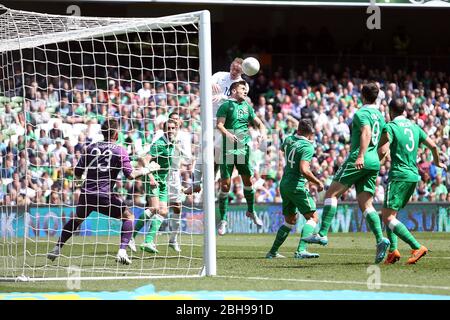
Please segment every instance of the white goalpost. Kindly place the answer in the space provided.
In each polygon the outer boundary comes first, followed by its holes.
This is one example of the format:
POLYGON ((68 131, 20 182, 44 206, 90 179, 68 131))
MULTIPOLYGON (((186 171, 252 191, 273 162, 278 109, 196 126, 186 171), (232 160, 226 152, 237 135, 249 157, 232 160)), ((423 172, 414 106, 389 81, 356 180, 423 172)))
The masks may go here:
MULTIPOLYGON (((208 10, 156 18, 107 18, 63 16, 13 10, 0 5, 0 281, 24 281, 195 277, 216 275, 213 135, 211 77, 210 15, 208 10), (182 189, 172 187, 172 180, 167 182, 169 212, 154 239, 159 253, 145 252, 139 248, 149 230, 151 220, 147 220, 136 237, 137 251, 126 250, 133 263, 124 266, 115 260, 121 238, 121 221, 94 211, 88 216, 61 249, 61 255, 52 262, 46 256, 57 243, 64 225, 74 217, 80 195, 81 182, 76 180, 74 169, 87 145, 104 140, 100 128, 105 119, 116 118, 121 126, 117 143, 126 149, 134 168, 143 168, 142 156, 148 154, 152 145, 163 133, 163 127, 170 113, 178 113, 181 119, 175 144, 183 150, 184 155, 174 154, 167 174, 181 183, 182 189), (196 183, 195 163, 202 163, 202 189, 200 193, 185 195, 183 190, 196 183), (169 246, 175 237, 181 251, 169 246), (181 215, 177 214, 177 203, 181 203, 181 215)), ((149 190, 144 178, 129 180, 120 172, 112 193, 124 201, 135 217, 134 225, 149 205, 146 201, 149 190)))

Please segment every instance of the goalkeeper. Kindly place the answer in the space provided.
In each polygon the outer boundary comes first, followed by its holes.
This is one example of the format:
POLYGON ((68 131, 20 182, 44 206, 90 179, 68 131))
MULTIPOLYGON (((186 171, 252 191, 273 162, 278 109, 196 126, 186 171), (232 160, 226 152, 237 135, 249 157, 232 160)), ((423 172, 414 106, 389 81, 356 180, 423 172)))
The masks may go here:
MULTIPOLYGON (((75 168, 75 175, 78 180, 80 176, 86 177, 82 187, 80 196, 76 211, 76 216, 66 223, 55 247, 47 254, 47 258, 53 261, 59 256, 62 248, 66 242, 78 228, 81 223, 94 211, 98 212, 111 217, 122 220, 121 237, 120 248, 116 257, 116 261, 126 265, 131 264, 131 259, 127 256, 126 248, 132 235, 133 229, 133 214, 126 206, 122 199, 114 195, 112 191, 116 182, 119 172, 123 171, 124 175, 130 180, 150 173, 153 169, 148 165, 139 169, 132 169, 127 151, 122 147, 115 144, 118 138, 119 124, 116 119, 109 119, 104 122, 101 129, 104 137, 104 141, 91 144, 87 147, 86 152, 80 159, 75 168)), ((157 165, 154 169, 158 169, 157 165)))

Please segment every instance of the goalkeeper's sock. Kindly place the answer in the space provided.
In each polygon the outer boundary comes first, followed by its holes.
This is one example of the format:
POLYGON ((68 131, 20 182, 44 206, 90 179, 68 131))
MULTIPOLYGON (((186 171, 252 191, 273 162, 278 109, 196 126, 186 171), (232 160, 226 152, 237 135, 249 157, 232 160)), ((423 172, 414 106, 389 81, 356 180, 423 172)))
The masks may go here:
POLYGON ((409 231, 405 225, 395 218, 390 220, 390 222, 388 226, 397 236, 405 242, 410 245, 411 248, 416 250, 420 248, 420 244, 409 231))
POLYGON ((324 207, 322 217, 321 227, 319 233, 320 236, 327 236, 331 223, 336 213, 337 209, 337 198, 326 198, 324 202, 324 207))
POLYGON ((122 224, 121 235, 121 240, 120 249, 126 249, 127 246, 131 238, 133 231, 133 221, 131 220, 124 220, 122 224))
POLYGON ((73 234, 73 232, 77 230, 79 226, 83 221, 82 219, 70 219, 64 226, 60 237, 57 244, 60 248, 65 244, 68 239, 70 239, 73 234))
POLYGON ((164 219, 164 217, 159 214, 155 214, 150 221, 151 225, 148 233, 145 239, 145 242, 148 243, 153 242, 157 232, 158 232, 161 225, 164 219))
POLYGON ((308 243, 302 240, 301 239, 304 238, 308 237, 312 235, 317 225, 317 224, 313 219, 309 219, 304 225, 302 229, 301 235, 299 244, 297 250, 297 252, 306 251, 307 249, 308 243))
POLYGON ((173 213, 171 221, 171 234, 170 241, 173 242, 177 242, 178 235, 180 231, 180 220, 181 214, 177 214, 173 213))
POLYGON ((228 200, 229 202, 228 195, 229 195, 228 192, 223 192, 222 189, 219 193, 218 197, 219 199, 219 208, 220 220, 223 221, 227 221, 227 216, 228 200))
POLYGON ((389 252, 393 252, 393 251, 397 250, 398 246, 398 237, 388 226, 386 229, 386 233, 388 238, 390 241, 390 245, 389 252))
POLYGON ((151 212, 150 209, 146 209, 140 216, 137 221, 134 228, 133 238, 137 238, 136 237, 145 224, 147 218, 151 216, 151 212))
POLYGON ((270 248, 270 253, 275 254, 277 253, 280 247, 284 242, 288 236, 294 225, 289 224, 285 222, 279 229, 277 233, 273 244, 271 250, 270 248))
POLYGON ((244 196, 246 200, 248 209, 249 212, 253 213, 254 211, 255 196, 255 192, 252 186, 244 186, 244 196))
POLYGON ((377 245, 383 238, 383 234, 381 224, 381 220, 379 215, 375 210, 373 207, 365 210, 363 214, 367 221, 371 230, 375 236, 377 245))

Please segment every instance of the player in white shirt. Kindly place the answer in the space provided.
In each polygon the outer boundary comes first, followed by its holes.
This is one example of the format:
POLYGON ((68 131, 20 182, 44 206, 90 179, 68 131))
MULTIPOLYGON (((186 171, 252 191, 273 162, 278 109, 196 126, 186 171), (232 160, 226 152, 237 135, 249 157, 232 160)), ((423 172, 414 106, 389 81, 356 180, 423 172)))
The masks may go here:
POLYGON ((242 75, 242 66, 243 58, 235 58, 230 65, 230 71, 228 72, 223 71, 217 72, 212 76, 212 82, 213 104, 213 117, 215 123, 216 121, 216 114, 219 107, 229 98, 231 94, 230 89, 232 83, 243 80, 242 75))
MULTIPOLYGON (((213 111, 214 128, 216 128, 216 123, 217 119, 216 114, 221 104, 223 104, 228 98, 229 100, 231 94, 230 89, 232 83, 243 80, 242 75, 243 73, 242 68, 243 58, 235 58, 230 65, 230 72, 223 71, 217 72, 212 76, 213 111)), ((222 135, 218 130, 214 130, 214 151, 215 157, 214 172, 214 176, 216 176, 222 156, 220 156, 222 148, 222 135)), ((194 180, 193 187, 188 188, 185 192, 187 194, 200 191, 201 171, 200 164, 198 161, 194 173, 194 180)), ((247 85, 247 93, 249 90, 248 83, 247 85)))

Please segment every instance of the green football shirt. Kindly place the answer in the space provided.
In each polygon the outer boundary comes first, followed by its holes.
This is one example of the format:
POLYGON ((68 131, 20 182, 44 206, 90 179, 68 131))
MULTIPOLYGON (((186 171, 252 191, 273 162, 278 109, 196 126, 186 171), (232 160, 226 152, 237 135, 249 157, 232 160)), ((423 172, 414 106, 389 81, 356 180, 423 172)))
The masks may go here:
POLYGON ((241 154, 245 148, 244 147, 252 140, 248 131, 248 124, 252 122, 256 116, 253 108, 244 100, 240 103, 233 99, 229 99, 220 106, 216 114, 217 118, 225 118, 225 122, 224 127, 233 134, 240 140, 240 144, 235 144, 233 148, 229 146, 229 142, 224 136, 223 143, 224 150, 227 150, 226 154, 241 154))
POLYGON ((351 147, 350 154, 348 160, 350 162, 355 162, 357 158, 360 148, 361 128, 364 126, 369 125, 371 129, 372 135, 366 152, 364 156, 364 168, 371 170, 380 170, 380 164, 377 151, 378 143, 381 137, 382 130, 384 129, 385 121, 383 116, 376 105, 365 105, 355 113, 352 124, 351 147))
POLYGON ((417 151, 419 146, 427 137, 426 133, 416 124, 402 116, 398 116, 386 125, 384 131, 388 134, 390 145, 391 167, 389 174, 389 180, 412 182, 418 182, 420 179, 417 166, 417 151))
POLYGON ((314 148, 312 143, 306 138, 299 135, 295 134, 287 137, 284 141, 282 145, 286 162, 282 179, 280 185, 286 188, 292 189, 293 192, 296 189, 304 189, 307 179, 300 173, 300 161, 304 160, 310 162, 314 154, 314 148))
POLYGON ((165 135, 154 142, 151 147, 149 153, 153 157, 151 158, 156 158, 156 162, 160 165, 160 169, 155 174, 164 181, 167 176, 168 172, 171 166, 173 153, 174 153, 174 144, 168 142, 165 135))

